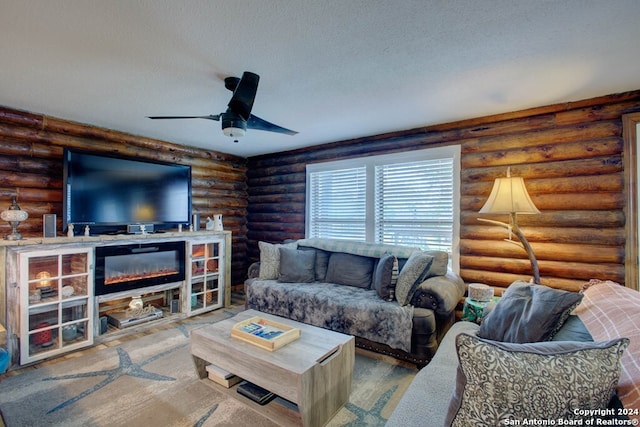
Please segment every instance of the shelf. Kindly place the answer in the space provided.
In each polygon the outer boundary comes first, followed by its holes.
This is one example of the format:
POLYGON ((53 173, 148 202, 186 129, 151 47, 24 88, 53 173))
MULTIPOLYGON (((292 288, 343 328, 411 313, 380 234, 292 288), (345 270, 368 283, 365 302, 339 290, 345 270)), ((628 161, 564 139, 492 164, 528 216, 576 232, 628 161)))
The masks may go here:
POLYGON ((25 239, 13 242, 0 242, 0 246, 5 248, 6 267, 5 290, 7 310, 7 335, 16 338, 7 340, 7 350, 12 356, 12 364, 24 365, 61 355, 82 348, 128 335, 137 331, 220 308, 231 298, 226 283, 230 276, 230 260, 231 232, 200 231, 199 232, 167 233, 148 235, 92 236, 61 237, 40 239, 25 239), (167 241, 182 242, 185 246, 185 276, 184 280, 153 286, 96 296, 94 294, 95 252, 97 247, 120 244, 148 244, 167 241), (107 326, 106 333, 101 334, 101 317, 110 311, 126 309, 133 296, 152 294, 153 298, 144 302, 163 310, 163 317, 126 328, 118 329, 107 326), (76 324, 76 335, 63 341, 63 330, 71 329, 76 324))
POLYGON ((62 309, 88 305, 88 297, 78 297, 77 299, 71 300, 54 300, 50 302, 44 302, 37 304, 33 304, 29 306, 29 314, 32 315, 44 313, 52 310, 51 306, 56 306, 61 305, 62 309))
POLYGON ((223 279, 223 269, 222 254, 224 254, 224 240, 220 239, 216 239, 208 242, 195 242, 189 246, 188 253, 190 257, 191 265, 191 275, 187 282, 187 292, 188 298, 185 309, 190 315, 203 313, 203 312, 222 307, 224 303, 224 296, 221 292, 223 279))

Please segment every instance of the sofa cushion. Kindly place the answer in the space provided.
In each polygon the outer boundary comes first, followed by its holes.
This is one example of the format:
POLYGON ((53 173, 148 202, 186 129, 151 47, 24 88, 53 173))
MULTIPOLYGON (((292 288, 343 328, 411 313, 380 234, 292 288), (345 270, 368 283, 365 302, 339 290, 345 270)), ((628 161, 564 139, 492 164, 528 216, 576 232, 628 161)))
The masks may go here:
POLYGON ((466 334, 460 334, 455 338, 459 362, 456 385, 450 404, 446 425, 464 427, 477 425, 490 426, 504 425, 505 420, 537 419, 542 420, 582 420, 589 417, 576 410, 605 409, 614 393, 620 374, 620 359, 629 342, 628 338, 602 342, 548 342, 517 344, 492 341, 466 334))
POLYGON ((517 343, 544 341, 552 339, 554 334, 559 330, 572 311, 581 301, 582 295, 578 293, 554 289, 541 285, 531 284, 520 280, 510 285, 492 311, 483 319, 478 336, 487 339, 517 343))
POLYGON ((315 281, 325 281, 329 258, 331 253, 323 250, 310 247, 298 246, 298 249, 308 251, 315 252, 315 281))
MULTIPOLYGON (((624 337, 630 339, 630 344, 621 361, 622 365, 622 370, 618 388, 619 398, 627 409, 640 408, 640 293, 615 282, 609 281, 591 280, 583 291, 584 297, 580 305, 576 308, 575 313, 582 321, 593 338, 600 341, 624 337)), ((635 420, 640 420, 640 414, 629 413, 629 417, 635 420)))
POLYGON ((400 272, 398 278, 395 290, 395 295, 399 304, 403 306, 409 303, 415 290, 421 282, 425 279, 434 260, 434 256, 422 251, 417 251, 412 253, 400 272))
POLYGON ((323 282, 315 282, 302 285, 295 283, 281 283, 274 280, 253 280, 246 288, 246 306, 256 310, 362 338, 408 352, 410 352, 412 341, 413 307, 401 307, 394 302, 383 301, 374 290, 323 282))
POLYGON ((372 283, 372 287, 383 300, 391 300, 393 295, 392 277, 394 265, 397 258, 390 254, 384 254, 379 260, 374 271, 372 283))
POLYGON ((553 336, 552 341, 595 341, 584 324, 577 315, 570 315, 555 335, 553 336))
POLYGON ((297 248, 297 243, 289 243, 285 245, 281 244, 272 244, 261 241, 259 241, 260 256, 259 279, 266 280, 278 279, 279 275, 280 261, 280 256, 279 247, 297 248))
POLYGON ((325 282, 358 287, 363 288, 371 288, 373 271, 375 259, 373 258, 343 253, 333 253, 330 255, 325 282))
POLYGON ((277 281, 289 283, 308 283, 315 281, 315 271, 316 251, 305 251, 283 247, 279 247, 280 257, 279 277, 277 281))

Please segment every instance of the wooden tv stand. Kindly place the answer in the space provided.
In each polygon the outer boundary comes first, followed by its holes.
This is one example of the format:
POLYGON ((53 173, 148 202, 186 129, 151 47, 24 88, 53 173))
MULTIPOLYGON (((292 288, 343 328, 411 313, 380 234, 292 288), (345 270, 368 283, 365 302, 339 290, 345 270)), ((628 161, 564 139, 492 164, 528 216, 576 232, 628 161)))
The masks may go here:
POLYGON ((231 232, 196 231, 192 232, 169 232, 153 234, 84 236, 47 238, 29 238, 16 241, 0 240, 0 299, 8 302, 0 306, 0 321, 7 329, 7 348, 13 364, 23 365, 56 356, 136 332, 159 322, 169 322, 230 305, 231 232), (113 245, 143 245, 177 241, 185 245, 184 280, 132 289, 100 295, 94 295, 95 259, 95 248, 113 245), (157 306, 163 313, 129 328, 109 327, 106 334, 104 325, 108 311, 125 310, 134 296, 141 296, 145 306, 157 306))

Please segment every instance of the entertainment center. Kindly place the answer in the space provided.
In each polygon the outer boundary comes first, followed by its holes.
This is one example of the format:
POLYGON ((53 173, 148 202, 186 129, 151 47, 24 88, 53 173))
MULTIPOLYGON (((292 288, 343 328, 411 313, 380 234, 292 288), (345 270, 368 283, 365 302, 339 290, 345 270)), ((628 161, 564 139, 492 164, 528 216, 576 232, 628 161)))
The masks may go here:
POLYGON ((169 322, 226 306, 230 304, 231 231, 169 231, 155 234, 82 236, 46 238, 31 238, 15 241, 0 241, 0 261, 4 269, 0 274, 0 299, 7 302, 0 308, 0 318, 7 330, 7 348, 13 364, 26 364, 120 337, 161 322, 169 322))

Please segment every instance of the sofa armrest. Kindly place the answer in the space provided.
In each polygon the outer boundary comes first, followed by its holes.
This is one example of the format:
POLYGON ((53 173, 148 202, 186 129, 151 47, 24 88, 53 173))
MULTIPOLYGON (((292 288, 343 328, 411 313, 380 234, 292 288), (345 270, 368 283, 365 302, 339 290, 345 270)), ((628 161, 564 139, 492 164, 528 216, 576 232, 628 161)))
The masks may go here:
POLYGON ((464 294, 465 290, 465 285, 461 278, 456 274, 450 271, 444 276, 437 276, 431 277, 420 284, 412 296, 411 303, 414 307, 429 308, 440 314, 445 314, 453 311, 464 294))
POLYGON ((260 267, 260 263, 259 261, 251 264, 248 269, 247 276, 248 279, 252 279, 257 278, 259 277, 260 267))

